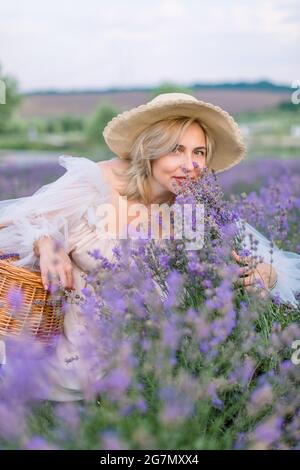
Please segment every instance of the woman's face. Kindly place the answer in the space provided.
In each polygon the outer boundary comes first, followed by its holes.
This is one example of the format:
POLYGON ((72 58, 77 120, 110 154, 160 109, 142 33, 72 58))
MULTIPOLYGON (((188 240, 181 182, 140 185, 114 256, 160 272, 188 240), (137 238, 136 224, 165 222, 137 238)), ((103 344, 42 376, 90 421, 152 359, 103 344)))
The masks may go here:
POLYGON ((201 174, 201 170, 206 166, 206 157, 207 151, 205 134, 202 128, 196 123, 192 123, 183 133, 180 140, 175 148, 171 152, 152 161, 152 184, 154 191, 157 195, 169 191, 176 194, 180 191, 180 185, 183 180, 181 179, 188 175, 192 178, 195 178, 201 174), (195 162, 199 166, 194 167, 195 162), (182 167, 186 168, 186 174, 182 167))

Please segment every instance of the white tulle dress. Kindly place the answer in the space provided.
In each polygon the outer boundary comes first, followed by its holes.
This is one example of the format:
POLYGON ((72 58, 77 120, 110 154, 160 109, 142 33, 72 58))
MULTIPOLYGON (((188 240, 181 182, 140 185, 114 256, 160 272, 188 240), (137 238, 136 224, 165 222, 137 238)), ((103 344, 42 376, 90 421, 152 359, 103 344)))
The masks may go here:
MULTIPOLYGON (((97 231, 96 212, 98 205, 111 201, 111 189, 100 166, 89 158, 59 155, 59 163, 67 171, 55 181, 40 188, 32 196, 8 200, 0 201, 0 226, 8 223, 7 227, 0 230, 0 252, 9 253, 18 252, 19 258, 14 265, 39 269, 39 261, 33 250, 33 242, 43 235, 51 235, 62 244, 72 261, 75 289, 74 294, 81 294, 81 289, 86 286, 85 274, 94 267, 95 259, 86 252, 98 249, 109 259, 113 258, 112 248, 118 243, 117 239, 104 238, 97 231)), ((47 366, 51 373, 51 386, 44 398, 57 401, 68 401, 82 399, 82 375, 80 359, 75 361, 68 360, 76 355, 76 336, 85 322, 77 303, 68 303, 65 314, 64 329, 54 352, 47 360, 47 366)), ((295 296, 300 290, 300 255, 280 250, 275 247, 273 257, 279 281, 271 293, 279 294, 282 301, 298 305, 295 296)), ((246 230, 259 240, 257 254, 263 256, 265 261, 270 262, 269 241, 250 225, 246 223, 246 230)), ((7 365, 10 357, 6 357, 7 365)))

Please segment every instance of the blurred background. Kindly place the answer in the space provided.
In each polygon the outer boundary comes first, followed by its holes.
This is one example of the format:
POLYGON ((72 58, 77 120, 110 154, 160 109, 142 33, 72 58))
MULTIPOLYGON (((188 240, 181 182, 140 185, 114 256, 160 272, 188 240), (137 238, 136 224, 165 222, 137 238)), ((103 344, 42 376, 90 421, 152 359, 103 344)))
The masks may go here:
POLYGON ((296 0, 259 0, 248 1, 218 0, 211 2, 201 2, 193 0, 112 0, 108 2, 93 0, 82 2, 63 0, 47 2, 10 0, 1 4, 0 51, 0 199, 27 195, 64 173, 57 160, 60 154, 84 156, 94 160, 108 159, 113 156, 103 141, 102 131, 108 121, 120 112, 147 102, 159 93, 174 91, 190 93, 199 99, 219 105, 233 115, 241 127, 248 149, 245 161, 221 176, 227 191, 245 191, 259 187, 270 173, 279 174, 287 167, 293 172, 300 172, 300 75, 297 49, 300 38, 300 15, 296 0))

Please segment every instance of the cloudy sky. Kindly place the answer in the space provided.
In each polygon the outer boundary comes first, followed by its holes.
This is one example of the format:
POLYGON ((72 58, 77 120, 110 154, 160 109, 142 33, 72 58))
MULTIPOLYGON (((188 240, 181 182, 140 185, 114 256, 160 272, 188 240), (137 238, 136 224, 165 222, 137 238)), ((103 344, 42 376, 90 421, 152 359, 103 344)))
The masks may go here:
POLYGON ((266 79, 290 85, 292 81, 300 79, 299 54, 300 28, 300 12, 298 0, 183 0, 9 0, 0 4, 0 62, 3 72, 15 76, 18 80, 22 91, 53 89, 76 89, 157 85, 165 80, 188 84, 194 82, 211 82, 266 79))

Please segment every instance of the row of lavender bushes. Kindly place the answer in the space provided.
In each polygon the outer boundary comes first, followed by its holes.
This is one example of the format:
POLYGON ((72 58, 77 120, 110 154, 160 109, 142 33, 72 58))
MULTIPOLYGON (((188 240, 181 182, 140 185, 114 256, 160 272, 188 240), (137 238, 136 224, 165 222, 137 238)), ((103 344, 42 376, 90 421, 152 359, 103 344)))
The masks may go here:
MULTIPOLYGON (((0 368, 0 445, 2 449, 265 449, 300 449, 300 366, 291 361, 293 341, 300 339, 299 309, 270 296, 246 292, 237 282, 237 266, 230 256, 236 217, 242 217, 270 238, 281 248, 299 253, 300 168, 297 162, 271 160, 249 164, 220 176, 225 197, 215 180, 204 178, 201 184, 176 199, 180 202, 203 201, 207 212, 204 247, 200 250, 187 250, 183 240, 171 240, 155 244, 146 240, 131 244, 124 242, 115 251, 114 261, 107 261, 98 250, 89 254, 97 259, 99 268, 88 275, 88 286, 82 293, 81 311, 88 321, 78 347, 82 365, 82 385, 85 399, 67 403, 58 403, 38 400, 41 373, 45 373, 41 358, 45 352, 37 342, 7 340, 12 367, 0 368), (163 295, 159 296, 153 280, 161 286, 163 295)), ((33 190, 57 176, 57 169, 47 164, 37 169, 33 180, 30 172, 29 184, 21 195, 31 194, 33 190)), ((8 168, 0 176, 1 199, 14 197, 14 185, 24 180, 24 173, 17 174, 8 168)), ((17 314, 23 300, 20 295, 11 295, 10 304, 17 314)))

